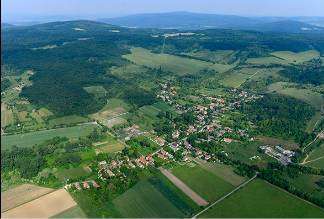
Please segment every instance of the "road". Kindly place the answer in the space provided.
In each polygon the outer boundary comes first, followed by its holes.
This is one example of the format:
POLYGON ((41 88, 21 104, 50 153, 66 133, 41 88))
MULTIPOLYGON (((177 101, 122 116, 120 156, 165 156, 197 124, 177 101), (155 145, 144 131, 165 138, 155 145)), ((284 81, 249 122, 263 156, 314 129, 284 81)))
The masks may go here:
POLYGON ((257 177, 257 173, 256 175, 252 177, 252 178, 247 181, 243 183, 239 186, 237 187, 229 193, 225 195, 210 205, 206 208, 201 211, 192 217, 192 218, 196 218, 203 213, 207 211, 207 210, 223 200, 231 195, 237 191, 245 186, 257 177))

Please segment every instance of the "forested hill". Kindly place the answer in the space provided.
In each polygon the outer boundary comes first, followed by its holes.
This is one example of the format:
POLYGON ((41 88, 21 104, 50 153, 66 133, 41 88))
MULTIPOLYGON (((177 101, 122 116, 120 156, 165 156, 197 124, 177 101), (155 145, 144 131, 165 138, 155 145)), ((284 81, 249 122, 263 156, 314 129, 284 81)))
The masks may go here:
POLYGON ((100 21, 111 24, 128 27, 145 28, 159 28, 168 29, 172 28, 179 29, 206 29, 217 28, 243 30, 253 30, 269 32, 305 33, 324 33, 324 28, 308 23, 308 19, 294 18, 272 17, 247 17, 231 15, 205 14, 201 13, 181 12, 170 12, 168 13, 160 13, 138 14, 114 18, 100 19, 100 21))
MULTIPOLYGON (((154 101, 152 89, 139 87, 136 81, 118 77, 109 71, 112 66, 121 66, 129 62, 121 56, 130 53, 131 47, 140 47, 148 49, 156 53, 163 51, 170 54, 179 55, 196 50, 231 50, 236 51, 233 61, 243 61, 249 58, 264 56, 271 52, 285 50, 297 52, 315 49, 324 54, 324 38, 317 34, 313 35, 293 34, 271 34, 249 31, 221 30, 223 29, 194 31, 190 36, 171 35, 182 31, 170 30, 146 29, 129 29, 98 22, 88 21, 70 21, 68 22, 56 22, 26 27, 19 27, 2 29, 2 46, 3 66, 13 70, 9 72, 5 71, 1 74, 18 74, 24 70, 32 70, 36 73, 30 78, 32 85, 24 87, 20 95, 25 97, 35 105, 46 107, 56 114, 86 114, 98 111, 106 102, 106 97, 99 97, 86 92, 84 87, 100 85, 106 89, 109 97, 118 97, 138 106, 150 103, 154 101), (165 42, 165 33, 171 33, 165 42)), ((149 77, 154 77, 154 70, 149 77)), ((144 76, 141 80, 145 80, 144 76)))

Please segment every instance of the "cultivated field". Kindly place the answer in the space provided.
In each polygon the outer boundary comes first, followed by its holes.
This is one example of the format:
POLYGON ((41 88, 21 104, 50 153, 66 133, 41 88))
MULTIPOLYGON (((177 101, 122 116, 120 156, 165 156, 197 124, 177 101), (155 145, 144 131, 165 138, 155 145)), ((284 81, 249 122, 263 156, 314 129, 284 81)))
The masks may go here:
POLYGON ((195 162, 199 163, 201 167, 228 182, 234 186, 237 186, 243 183, 246 179, 247 178, 238 175, 234 173, 234 169, 230 166, 218 163, 215 163, 207 162, 203 160, 197 158, 196 160, 195 158, 195 162))
POLYGON ((114 200, 113 202, 116 207, 123 217, 132 218, 143 218, 141 217, 150 218, 170 218, 184 217, 184 214, 178 209, 162 194, 156 189, 155 189, 153 185, 146 181, 141 181, 132 188, 114 200))
POLYGON ((20 205, 28 202, 53 191, 55 191, 53 189, 42 187, 30 184, 23 184, 11 189, 4 192, 1 192, 1 212, 3 212, 16 207, 20 205))
POLYGON ((44 141, 52 138, 57 136, 61 137, 76 138, 90 134, 96 125, 94 124, 83 124, 85 125, 81 125, 72 127, 45 130, 33 132, 21 134, 11 135, 2 136, 1 139, 1 149, 8 149, 12 147, 13 145, 17 145, 19 147, 30 147, 36 144, 42 143, 44 141))
POLYGON ((2 213, 0 217, 7 218, 46 218, 51 217, 67 210, 77 205, 72 198, 66 190, 61 189, 56 191, 55 191, 40 197, 40 198, 34 200, 19 206, 8 211, 2 213))
POLYGON ((185 58, 177 56, 165 54, 159 54, 153 53, 148 50, 141 48, 131 48, 131 54, 124 55, 123 57, 130 61, 139 65, 145 66, 151 68, 161 68, 166 71, 170 71, 179 75, 191 74, 195 74, 204 69, 213 69, 219 72, 224 72, 228 70, 234 66, 223 64, 214 64, 209 62, 197 60, 195 59, 185 58))
POLYGON ((229 183, 212 173, 202 168, 197 165, 190 167, 186 165, 182 166, 179 165, 171 169, 171 172, 182 181, 189 187, 207 201, 211 202, 216 200, 225 194, 231 191, 234 187, 229 183))
POLYGON ((284 218, 282 217, 291 218, 320 218, 324 217, 324 210, 305 201, 261 180, 256 179, 238 191, 214 206, 199 216, 202 218, 253 218, 284 218))

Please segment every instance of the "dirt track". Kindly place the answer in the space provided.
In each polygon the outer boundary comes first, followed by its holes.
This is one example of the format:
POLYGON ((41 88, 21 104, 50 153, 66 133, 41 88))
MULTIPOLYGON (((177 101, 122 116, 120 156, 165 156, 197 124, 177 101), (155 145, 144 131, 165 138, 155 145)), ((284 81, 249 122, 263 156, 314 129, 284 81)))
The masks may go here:
POLYGON ((198 205, 201 206, 205 206, 209 204, 209 203, 200 196, 195 192, 179 179, 167 170, 163 168, 159 168, 162 174, 166 176, 170 181, 182 191, 189 197, 198 205))
POLYGON ((60 189, 55 191, 29 202, 7 211, 1 214, 1 218, 48 218, 58 214, 72 207, 76 206, 76 204, 70 195, 65 189, 60 189))

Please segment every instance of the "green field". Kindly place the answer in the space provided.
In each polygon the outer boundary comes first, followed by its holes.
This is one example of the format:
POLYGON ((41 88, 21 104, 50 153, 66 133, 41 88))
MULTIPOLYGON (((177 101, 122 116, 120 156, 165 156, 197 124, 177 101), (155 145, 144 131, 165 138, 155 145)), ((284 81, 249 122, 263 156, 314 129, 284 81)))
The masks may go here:
POLYGON ((199 50, 197 51, 193 51, 189 53, 183 53, 183 54, 191 57, 208 61, 212 62, 221 63, 225 63, 226 65, 226 62, 235 51, 231 50, 218 50, 214 51, 206 50, 199 50))
POLYGON ((234 186, 237 186, 244 182, 246 179, 247 178, 238 175, 233 172, 234 169, 230 166, 224 164, 218 163, 205 162, 205 161, 198 159, 195 160, 200 164, 201 167, 228 182, 234 186))
POLYGON ((76 207, 73 207, 59 214, 52 217, 50 218, 87 218, 87 217, 83 211, 79 206, 74 206, 76 207))
POLYGON ((78 126, 63 128, 45 130, 33 132, 21 134, 11 135, 2 136, 1 139, 1 149, 8 149, 14 145, 16 145, 19 147, 30 147, 36 144, 42 143, 44 141, 52 138, 57 136, 61 137, 76 138, 90 134, 96 125, 92 124, 85 124, 83 125, 78 126))
POLYGON ((72 168, 66 169, 58 170, 55 174, 56 177, 63 182, 68 179, 72 180, 77 179, 81 177, 87 176, 89 174, 84 168, 80 167, 74 167, 76 168, 72 168))
POLYGON ((318 168, 324 169, 324 145, 323 143, 318 147, 311 151, 306 161, 307 162, 306 165, 309 166, 313 167, 318 168), (308 161, 312 161, 310 162, 308 161))
POLYGON ((273 161, 275 160, 266 155, 258 152, 258 148, 262 143, 258 142, 254 141, 256 142, 239 143, 241 142, 234 142, 225 145, 224 150, 228 155, 231 159, 237 160, 250 164, 254 164, 262 166, 266 165, 269 161, 273 161), (255 156, 259 156, 260 159, 253 159, 251 158, 255 156))
POLYGON ((255 80, 263 78, 266 78, 270 76, 275 76, 277 73, 279 69, 277 68, 242 68, 240 69, 236 69, 229 72, 224 77, 220 82, 223 85, 229 87, 237 88, 239 87, 248 80, 252 79, 255 80))
POLYGON ((261 180, 257 179, 224 200, 214 206, 204 213, 199 217, 206 218, 281 218, 324 218, 324 210, 298 198, 261 180))
POLYGON ((132 218, 183 218, 185 215, 177 208, 160 192, 150 183, 147 181, 141 181, 132 188, 120 196, 113 200, 114 205, 123 217, 132 218))
POLYGON ((307 51, 296 53, 289 51, 281 51, 270 53, 274 56, 287 61, 287 62, 297 64, 305 62, 318 57, 320 56, 320 53, 318 51, 314 50, 311 50, 307 51))
POLYGON ((173 55, 165 54, 159 54, 153 53, 148 50, 141 48, 132 48, 131 51, 133 53, 122 56, 126 59, 138 65, 145 66, 151 68, 161 68, 166 71, 170 71, 179 75, 194 74, 204 69, 213 69, 219 72, 224 72, 228 70, 234 66, 223 64, 214 64, 209 62, 186 58, 181 57, 173 55))
POLYGON ((319 181, 320 180, 324 180, 324 176, 314 175, 307 174, 303 174, 295 178, 289 180, 292 184, 294 186, 298 189, 302 191, 304 191, 311 194, 319 199, 324 199, 324 189, 320 187, 315 183, 319 181))
POLYGON ((95 148, 96 151, 100 153, 114 153, 122 150, 125 146, 124 144, 120 142, 115 138, 111 135, 109 133, 106 138, 101 140, 101 142, 98 142, 94 144, 95 148))
POLYGON ((295 88, 294 85, 295 84, 283 82, 276 82, 278 83, 271 84, 268 89, 271 92, 276 92, 280 94, 289 96, 303 101, 310 104, 316 108, 316 109, 320 110, 321 108, 324 104, 324 96, 319 93, 312 91, 308 89, 303 89, 295 88))
POLYGON ((83 123, 90 121, 87 118, 75 115, 70 115, 72 116, 57 117, 59 118, 52 119, 48 121, 50 127, 53 127, 63 125, 67 125, 83 123))
POLYGON ((313 117, 312 116, 311 120, 308 121, 306 131, 309 133, 311 133, 321 120, 324 119, 324 117, 323 117, 321 112, 319 111, 317 111, 313 117))
POLYGON ((234 186, 212 173, 202 168, 197 165, 190 167, 186 165, 182 166, 179 165, 172 169, 171 168, 171 172, 186 184, 194 191, 205 199, 211 202, 216 200, 225 194, 229 192, 234 189, 234 186))
POLYGON ((279 65, 299 64, 320 56, 319 52, 314 50, 310 50, 308 51, 296 53, 289 51, 280 51, 271 53, 272 56, 256 58, 249 58, 247 61, 248 64, 262 65, 281 64, 279 65))

